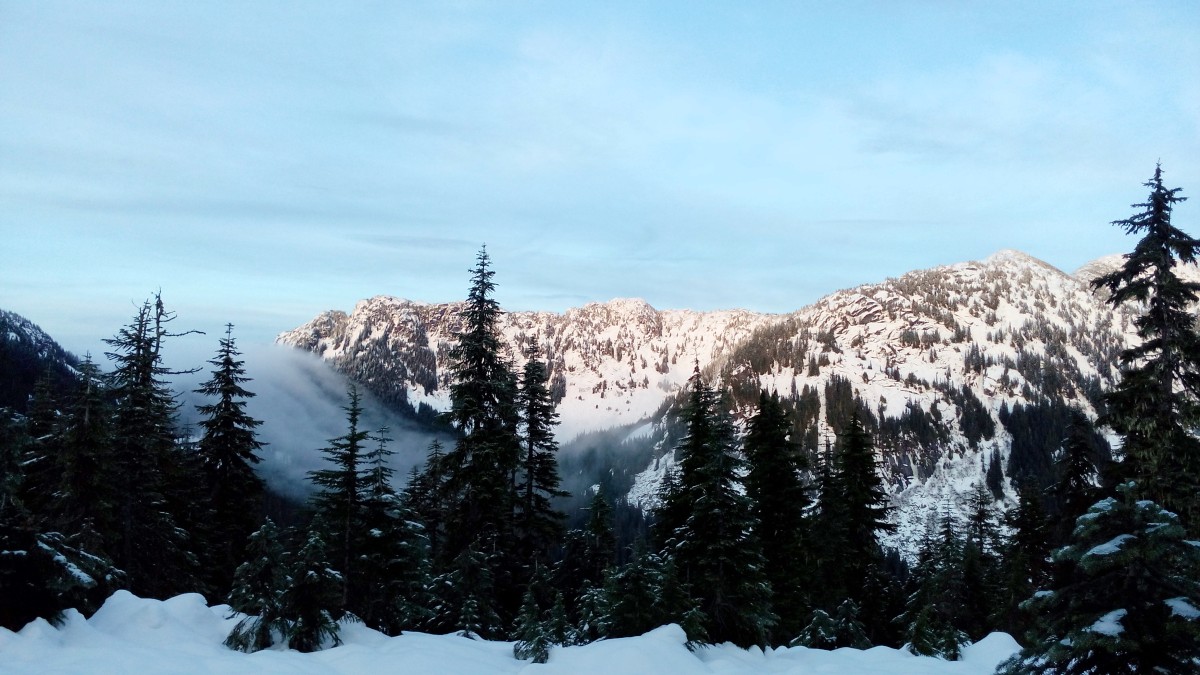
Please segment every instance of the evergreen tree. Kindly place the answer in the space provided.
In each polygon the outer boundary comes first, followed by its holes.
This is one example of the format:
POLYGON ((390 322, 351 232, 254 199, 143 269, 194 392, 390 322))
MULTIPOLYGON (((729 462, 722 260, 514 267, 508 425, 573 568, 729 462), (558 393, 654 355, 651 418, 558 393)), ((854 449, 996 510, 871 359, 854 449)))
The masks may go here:
POLYGON ((799 646, 820 649, 832 650, 838 647, 838 630, 837 623, 826 611, 816 608, 810 615, 808 623, 791 642, 789 646, 795 647, 799 646))
MULTIPOLYGON (((366 471, 363 458, 370 433, 359 427, 362 410, 357 386, 351 385, 348 392, 349 404, 343 408, 347 415, 347 434, 329 440, 329 445, 320 450, 332 468, 309 471, 308 477, 318 489, 312 498, 313 504, 322 521, 329 529, 325 534, 334 544, 334 557, 338 562, 341 574, 350 579, 357 573, 354 565, 357 541, 355 536, 361 514, 363 475, 366 471)), ((342 607, 349 602, 349 586, 343 585, 342 607)))
POLYGON ((970 497, 968 518, 960 563, 963 591, 960 619, 956 624, 972 641, 979 640, 995 630, 994 616, 996 606, 1000 600, 1000 590, 999 529, 992 503, 992 493, 984 482, 976 485, 970 497))
POLYGON ((439 575, 434 584, 437 596, 433 610, 433 629, 444 632, 456 631, 459 636, 486 639, 497 639, 503 635, 503 625, 494 605, 495 594, 492 573, 495 564, 489 560, 482 547, 465 548, 458 556, 449 570, 439 575))
POLYGON ((738 477, 744 463, 735 444, 735 433, 731 420, 721 409, 722 397, 703 381, 697 368, 690 382, 689 401, 682 414, 686 432, 677 450, 681 467, 679 491, 666 495, 666 499, 679 500, 678 511, 687 513, 687 520, 672 533, 667 550, 678 567, 681 580, 690 587, 705 618, 705 633, 716 642, 730 641, 741 646, 769 644, 771 631, 777 620, 770 606, 770 586, 764 575, 761 545, 754 535, 755 524, 749 499, 741 492, 738 477))
POLYGON ((1049 554, 1052 549, 1046 517, 1037 494, 1030 485, 1019 488, 1017 506, 1005 515, 1006 529, 1011 533, 1003 552, 1002 594, 997 607, 996 622, 1000 630, 1019 637, 1024 635, 1031 626, 1032 617, 1021 609, 1021 603, 1039 589, 1047 587, 1050 582, 1049 554))
POLYGON ((482 542, 491 552, 482 560, 495 567, 488 570, 491 598, 471 596, 474 602, 482 603, 480 621, 488 622, 493 611, 512 617, 520 601, 521 589, 513 581, 520 567, 513 544, 514 509, 517 505, 515 484, 521 450, 517 429, 519 419, 516 378, 503 356, 497 327, 501 311, 492 296, 495 286, 487 250, 481 250, 472 273, 471 286, 462 316, 465 325, 454 348, 450 351, 450 408, 445 417, 461 434, 451 452, 445 456, 444 466, 446 505, 444 539, 441 543, 441 564, 452 567, 473 547, 482 542))
POLYGON ((80 546, 99 554, 107 554, 105 535, 111 536, 118 530, 117 509, 122 497, 115 491, 120 479, 114 473, 112 413, 100 370, 88 355, 78 366, 79 378, 76 390, 70 394, 57 432, 59 452, 53 461, 58 480, 48 512, 55 528, 78 541, 80 546))
POLYGON ((959 627, 963 621, 965 588, 961 565, 963 544, 948 512, 942 518, 938 536, 926 539, 915 574, 918 589, 909 597, 905 612, 899 619, 903 626, 908 649, 915 654, 941 657, 950 660, 957 660, 961 654, 961 647, 969 642, 969 636, 959 627))
POLYGON ((887 521, 890 508, 877 470, 873 441, 860 422, 858 414, 854 412, 843 430, 832 470, 823 480, 821 499, 822 541, 825 548, 820 568, 823 591, 819 605, 832 608, 846 598, 854 599, 860 607, 869 635, 874 642, 885 639, 891 617, 887 606, 890 582, 883 569, 883 556, 877 533, 894 531, 895 525, 887 521))
POLYGON ((38 616, 56 624, 67 607, 78 607, 85 610, 94 609, 121 581, 120 575, 106 560, 75 547, 61 533, 42 531, 37 518, 21 501, 23 470, 21 459, 28 439, 24 431, 12 419, 11 411, 0 408, 0 599, 0 627, 16 631, 38 616))
POLYGON ((410 510, 421 524, 428 539, 431 559, 436 561, 441 557, 443 532, 447 508, 447 492, 446 483, 447 461, 440 441, 436 439, 429 444, 427 457, 423 470, 419 471, 415 466, 402 499, 404 506, 410 510))
POLYGON ((801 473, 807 463, 799 448, 787 438, 792 426, 776 394, 769 396, 765 390, 760 393, 757 413, 750 419, 743 447, 749 466, 744 485, 758 525, 756 533, 763 549, 764 573, 771 589, 773 607, 780 620, 775 632, 777 642, 784 642, 799 633, 808 614, 809 600, 806 593, 809 570, 808 542, 806 536, 808 525, 804 512, 809 503, 807 491, 801 473))
POLYGON ((288 625, 285 637, 290 648, 302 652, 314 652, 329 646, 337 646, 341 644, 339 625, 336 618, 340 611, 344 580, 343 575, 331 567, 321 533, 326 527, 317 521, 310 528, 307 540, 297 555, 289 575, 291 584, 282 595, 280 613, 288 625))
POLYGON ((550 648, 553 644, 534 597, 532 585, 526 591, 520 612, 517 618, 516 641, 513 647, 514 657, 518 659, 529 659, 538 664, 546 663, 550 648))
POLYGON ((245 615, 226 638, 225 643, 229 648, 245 652, 254 652, 271 647, 288 632, 289 623, 284 617, 283 602, 285 593, 292 583, 284 551, 279 539, 279 531, 269 517, 262 526, 250 536, 244 550, 246 560, 237 568, 228 601, 232 611, 245 615))
POLYGON ((549 373, 535 342, 527 355, 528 359, 522 373, 518 402, 521 412, 523 451, 520 465, 521 481, 516 528, 527 564, 533 565, 544 564, 548 559, 550 549, 561 542, 565 515, 553 508, 552 499, 568 496, 567 492, 561 490, 556 457, 558 446, 553 434, 558 415, 548 387, 549 373))
POLYGON ((637 550, 628 564, 621 568, 610 568, 606 580, 600 616, 597 622, 600 634, 610 638, 639 636, 664 624, 677 623, 684 629, 691 643, 707 641, 706 627, 707 622, 702 610, 681 581, 675 565, 670 559, 660 555, 637 550))
POLYGON ((1178 517, 1149 500, 1136 500, 1136 488, 1129 482, 1119 488, 1121 496, 1100 501, 1079 518, 1070 544, 1055 552, 1055 559, 1069 561, 1073 574, 1066 584, 1051 592, 1037 594, 1029 601, 1030 609, 1044 619, 1037 640, 999 668, 1004 675, 1048 674, 1063 675, 1106 673, 1195 673, 1200 663, 1200 549, 1188 539, 1178 517))
POLYGON ((365 477, 360 518, 354 536, 358 541, 355 547, 358 557, 355 576, 347 579, 351 588, 349 609, 369 626, 389 635, 397 635, 404 630, 421 627, 429 620, 432 599, 429 595, 431 582, 427 540, 419 523, 392 488, 390 482, 392 470, 386 462, 392 452, 387 446, 386 429, 381 429, 376 437, 377 445, 365 458, 368 471, 365 477))
POLYGON ((859 620, 859 607, 852 599, 847 598, 839 605, 835 619, 835 634, 838 645, 860 649, 865 649, 871 646, 871 642, 866 635, 864 626, 859 620))
POLYGON ((220 340, 216 357, 208 362, 215 368, 208 379, 195 392, 217 398, 215 402, 198 406, 203 434, 198 446, 210 511, 207 548, 210 580, 219 590, 229 586, 236 564, 244 558, 243 546, 261 520, 264 483, 254 472, 253 465, 260 461, 258 454, 264 444, 257 439, 255 429, 262 423, 245 413, 246 400, 256 395, 243 387, 249 381, 232 334, 232 324, 227 324, 225 337, 220 340))
POLYGON ((192 509, 184 494, 201 481, 190 470, 194 466, 175 443, 174 418, 177 406, 165 378, 176 373, 162 363, 163 340, 180 335, 169 332, 168 327, 176 315, 166 310, 160 294, 139 307, 131 323, 105 342, 114 350, 105 354, 116 366, 109 376, 109 387, 115 399, 112 475, 116 477, 117 511, 114 516, 117 531, 103 534, 118 567, 126 572, 130 590, 144 597, 165 598, 178 593, 202 588, 197 578, 197 561, 190 547, 190 535, 182 521, 192 509))
POLYGON ((1200 335, 1191 309, 1200 297, 1200 283, 1182 281, 1173 269, 1179 264, 1194 263, 1200 253, 1200 242, 1171 224, 1174 205, 1185 200, 1180 188, 1168 189, 1164 187, 1160 165, 1145 186, 1151 188, 1147 202, 1133 206, 1141 212, 1113 223, 1129 233, 1142 235, 1133 252, 1126 255, 1122 268, 1094 280, 1093 287, 1106 290, 1113 307, 1132 301, 1140 302, 1145 311, 1133 321, 1141 343, 1120 353, 1122 376, 1116 388, 1104 397, 1109 413, 1101 420, 1124 436, 1122 474, 1136 481, 1139 495, 1179 514, 1188 528, 1200 517, 1200 440, 1193 433, 1200 424, 1200 335))
POLYGON ((1095 430, 1080 410, 1071 409, 1070 419, 1062 449, 1055 461, 1055 482, 1048 491, 1055 503, 1057 525, 1053 532, 1055 547, 1066 544, 1073 529, 1075 521, 1100 497, 1100 472, 1098 467, 1099 453, 1094 440, 1095 430))

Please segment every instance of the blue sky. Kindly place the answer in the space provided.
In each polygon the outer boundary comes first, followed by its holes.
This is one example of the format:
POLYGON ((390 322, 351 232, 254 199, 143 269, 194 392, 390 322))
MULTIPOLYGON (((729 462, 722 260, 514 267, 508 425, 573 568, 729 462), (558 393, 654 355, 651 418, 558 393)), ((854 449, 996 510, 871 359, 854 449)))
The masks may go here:
MULTIPOLYGON (((486 242, 497 272, 498 298, 506 308, 560 310, 589 301, 634 296, 661 308, 793 310, 839 288, 1017 247, 1066 270, 1134 244, 1108 222, 1128 216, 1159 159, 1169 184, 1200 192, 1200 6, 1195 3, 1021 2, 142 2, 100 3, 0 1, 0 306, 28 316, 75 351, 98 351, 143 298, 160 288, 182 327, 206 330, 213 346, 227 320, 243 341, 263 342, 323 311, 379 293, 442 302, 464 297, 475 252, 486 242)), ((1177 210, 1177 224, 1197 235, 1191 201, 1177 210)))

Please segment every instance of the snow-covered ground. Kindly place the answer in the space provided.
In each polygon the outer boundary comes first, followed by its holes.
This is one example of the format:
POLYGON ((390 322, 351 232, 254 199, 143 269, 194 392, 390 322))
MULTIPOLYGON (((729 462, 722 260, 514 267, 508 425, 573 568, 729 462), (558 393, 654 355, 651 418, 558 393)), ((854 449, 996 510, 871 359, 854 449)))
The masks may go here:
POLYGON ((792 648, 742 650, 731 645, 707 647, 692 653, 685 648, 683 631, 675 626, 665 626, 640 637, 608 640, 585 646, 553 649, 548 663, 539 665, 513 659, 511 643, 477 641, 459 637, 411 633, 391 638, 357 624, 343 626, 344 645, 308 655, 278 648, 249 655, 229 650, 221 642, 236 622, 223 604, 209 608, 201 595, 189 594, 162 601, 141 599, 123 591, 115 593, 90 620, 71 610, 59 629, 39 619, 16 633, 0 629, 0 673, 11 675, 30 673, 76 673, 126 675, 221 673, 335 674, 434 673, 448 675, 490 675, 518 672, 579 675, 666 673, 672 675, 778 673, 854 675, 990 675, 998 664, 1019 648, 1010 636, 995 633, 966 649, 963 661, 949 662, 882 647, 865 650, 843 649, 832 651, 792 648))

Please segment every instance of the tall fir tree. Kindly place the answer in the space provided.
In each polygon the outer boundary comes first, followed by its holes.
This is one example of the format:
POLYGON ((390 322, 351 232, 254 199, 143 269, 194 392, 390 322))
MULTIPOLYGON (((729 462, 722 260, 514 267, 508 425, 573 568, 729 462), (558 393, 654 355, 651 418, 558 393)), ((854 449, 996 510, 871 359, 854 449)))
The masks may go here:
POLYGON ((772 605, 779 618, 774 634, 776 644, 785 644, 801 631, 810 612, 809 587, 811 583, 807 532, 810 527, 804 513, 810 502, 802 473, 807 464, 805 456, 789 438, 792 425, 776 394, 769 394, 764 390, 760 394, 757 412, 749 421, 743 446, 749 467, 744 482, 757 525, 757 537, 763 547, 764 573, 772 590, 772 605))
POLYGON ((1010 534, 1003 550, 1002 564, 1001 596, 996 608, 996 622, 999 629, 1021 639, 1032 626, 1033 617, 1021 607, 1022 603, 1040 589, 1047 587, 1051 581, 1049 556, 1052 549, 1048 522, 1038 494, 1030 484, 1019 488, 1017 506, 1005 514, 1005 525, 1010 534))
POLYGON ((557 460, 558 445, 554 437, 553 429, 559 419, 548 385, 549 373, 535 341, 527 353, 527 360, 521 375, 518 403, 520 409, 523 450, 520 463, 519 503, 515 525, 525 561, 531 568, 548 562, 551 549, 562 542, 565 515, 554 508, 553 499, 568 496, 561 488, 557 460))
POLYGON ((832 609, 848 596, 862 608, 862 617, 872 642, 884 641, 890 628, 891 618, 888 605, 891 583, 883 568, 883 553, 879 543, 879 534, 894 531, 895 525, 889 522, 890 507, 878 472, 873 440, 854 411, 842 432, 832 468, 822 484, 821 502, 822 540, 827 550, 823 552, 821 566, 822 602, 817 603, 832 609))
POLYGON ((232 334, 233 324, 227 324, 225 336, 220 339, 216 356, 209 362, 214 368, 209 379, 196 389, 196 393, 215 398, 214 402, 196 406, 203 419, 198 423, 204 432, 198 444, 199 460, 203 469, 210 514, 207 529, 206 555, 210 582, 222 595, 231 583, 236 566, 244 557, 244 548, 249 536, 259 527, 262 517, 264 485, 252 466, 260 461, 258 453, 265 445, 258 439, 255 431, 262 423, 245 412, 247 400, 256 395, 243 386, 249 382, 232 334))
POLYGON ((444 416, 460 434, 458 440, 443 462, 446 512, 440 560, 443 569, 452 568, 469 549, 488 554, 480 559, 490 566, 489 596, 472 596, 472 602, 480 603, 477 613, 483 622, 494 613, 510 619, 516 612, 523 592, 516 580, 522 569, 514 544, 513 525, 516 500, 516 480, 521 450, 518 431, 517 379, 502 352, 498 326, 501 310, 492 295, 496 287, 486 248, 478 253, 476 266, 472 271, 471 286, 462 315, 464 326, 457 345, 450 351, 450 409, 444 416))
POLYGON ((168 326, 177 315, 166 310, 160 293, 140 305, 131 323, 105 342, 114 350, 105 354, 115 364, 109 376, 109 388, 115 398, 112 475, 117 478, 116 532, 104 534, 117 566, 126 572, 130 590, 142 596, 160 598, 201 588, 191 537, 182 519, 188 517, 190 505, 182 495, 201 480, 193 472, 194 464, 176 444, 175 427, 176 402, 165 378, 177 373, 164 366, 162 351, 165 339, 183 334, 169 332, 168 326))
POLYGON ((1140 212, 1112 224, 1141 237, 1121 268, 1094 280, 1093 287, 1107 291, 1112 306, 1137 301, 1145 310, 1133 321, 1141 343, 1123 351, 1120 356, 1122 376, 1116 388, 1104 397, 1109 413, 1101 420, 1124 435, 1122 476, 1136 481, 1138 494, 1179 514, 1189 529, 1200 517, 1200 441, 1194 433, 1200 423, 1200 339, 1192 308, 1200 297, 1200 283, 1181 280, 1175 269, 1177 265, 1195 263, 1200 252, 1200 242, 1171 224, 1173 206, 1185 200, 1179 188, 1165 188, 1160 164, 1145 186, 1151 189, 1146 202, 1132 206, 1140 212))
MULTIPOLYGON (((363 481, 365 472, 364 457, 370 434, 359 425, 362 412, 361 399, 356 386, 351 385, 348 391, 349 403, 342 408, 346 412, 347 434, 328 440, 329 445, 320 450, 330 467, 308 472, 309 479, 317 489, 311 500, 322 523, 329 528, 323 535, 332 543, 333 556, 341 574, 350 579, 356 574, 355 563, 358 525, 361 514, 363 481)), ((343 608, 349 601, 349 584, 343 584, 343 608)))
POLYGON ((688 585, 704 616, 704 628, 709 638, 718 643, 728 641, 742 646, 771 644, 771 632, 778 619, 771 608, 771 587, 765 575, 761 544, 755 536, 756 527, 749 498, 742 491, 739 479, 744 463, 737 446, 733 423, 722 407, 722 395, 706 384, 697 368, 689 383, 688 403, 681 413, 686 432, 677 449, 680 465, 680 488, 664 497, 681 502, 675 509, 688 515, 669 537, 666 552, 678 567, 681 580, 688 585))

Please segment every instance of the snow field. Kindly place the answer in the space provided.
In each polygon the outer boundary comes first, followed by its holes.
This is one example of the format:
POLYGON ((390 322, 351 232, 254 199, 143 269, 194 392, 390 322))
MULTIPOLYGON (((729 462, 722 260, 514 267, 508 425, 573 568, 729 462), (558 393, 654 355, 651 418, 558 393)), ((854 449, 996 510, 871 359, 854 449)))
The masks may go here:
POLYGON ((670 624, 639 637, 606 640, 583 646, 552 649, 548 664, 533 664, 512 658, 512 643, 480 641, 459 637, 410 633, 390 638, 359 624, 342 624, 342 646, 308 654, 277 648, 249 655, 227 649, 221 642, 238 620, 225 605, 208 606, 199 594, 186 594, 164 601, 142 599, 120 590, 90 620, 71 609, 60 628, 39 619, 15 633, 0 628, 0 673, 6 675, 87 673, 97 675, 122 675, 262 673, 266 675, 387 674, 491 675, 509 673, 580 675, 640 674, 697 675, 709 673, 732 675, 766 673, 808 675, 991 675, 997 664, 1019 650, 1013 638, 998 632, 965 649, 963 661, 949 662, 883 647, 827 651, 803 648, 741 649, 727 644, 688 651, 682 629, 670 624))

